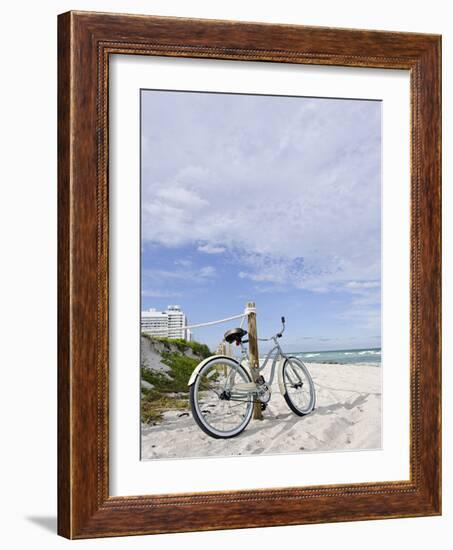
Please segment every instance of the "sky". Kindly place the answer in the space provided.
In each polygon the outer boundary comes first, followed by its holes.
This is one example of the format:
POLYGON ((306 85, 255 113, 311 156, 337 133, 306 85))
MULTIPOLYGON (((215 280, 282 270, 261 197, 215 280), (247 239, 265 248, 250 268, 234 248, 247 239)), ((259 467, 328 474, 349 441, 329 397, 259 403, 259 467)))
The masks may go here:
MULTIPOLYGON (((282 345, 287 351, 308 351, 380 347, 381 305, 381 102, 363 100, 141 90, 141 121, 142 265, 141 270, 142 310, 152 307, 163 310, 170 304, 180 304, 191 323, 205 322, 241 313, 247 301, 256 301, 258 336, 267 337, 279 331, 281 315, 286 317, 286 330, 282 345)), ((215 348, 227 329, 238 323, 194 330, 194 338, 215 348)))

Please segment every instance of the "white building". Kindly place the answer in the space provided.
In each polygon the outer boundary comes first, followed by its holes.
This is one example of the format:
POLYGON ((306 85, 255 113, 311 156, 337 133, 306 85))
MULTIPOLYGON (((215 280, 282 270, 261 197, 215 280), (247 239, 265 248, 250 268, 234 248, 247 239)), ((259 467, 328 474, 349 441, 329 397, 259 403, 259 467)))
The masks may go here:
POLYGON ((179 305, 169 305, 165 311, 158 311, 153 308, 141 312, 141 332, 157 336, 169 338, 177 338, 191 341, 191 331, 183 327, 187 324, 187 318, 179 305))

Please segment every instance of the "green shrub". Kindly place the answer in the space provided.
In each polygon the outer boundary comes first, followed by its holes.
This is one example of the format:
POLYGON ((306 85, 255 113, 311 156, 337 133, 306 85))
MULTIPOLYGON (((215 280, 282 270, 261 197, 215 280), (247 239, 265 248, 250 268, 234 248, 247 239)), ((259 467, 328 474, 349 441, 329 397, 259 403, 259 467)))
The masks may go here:
POLYGON ((162 352, 162 363, 170 367, 170 371, 166 373, 158 372, 142 367, 141 372, 142 379, 153 385, 154 390, 163 393, 188 392, 188 388, 187 384, 193 371, 199 362, 199 359, 185 356, 178 353, 162 352))
POLYGON ((141 334, 150 340, 162 343, 165 349, 161 354, 161 362, 169 367, 169 372, 160 372, 149 369, 144 361, 141 365, 141 379, 151 384, 153 388, 142 388, 141 397, 141 420, 145 423, 157 423, 163 419, 163 412, 171 410, 187 410, 189 406, 188 393, 189 389, 187 384, 193 371, 199 362, 212 354, 208 346, 194 341, 190 342, 180 339, 171 339, 153 336, 148 334, 141 334), (185 355, 190 349, 196 357, 185 355))
POLYGON ((171 345, 175 346, 179 352, 183 354, 191 348, 192 352, 203 359, 209 357, 212 353, 208 346, 199 342, 193 341, 187 341, 183 339, 173 339, 162 337, 154 336, 146 333, 142 333, 142 335, 152 341, 156 341, 164 344, 165 348, 170 351, 171 349, 171 345))

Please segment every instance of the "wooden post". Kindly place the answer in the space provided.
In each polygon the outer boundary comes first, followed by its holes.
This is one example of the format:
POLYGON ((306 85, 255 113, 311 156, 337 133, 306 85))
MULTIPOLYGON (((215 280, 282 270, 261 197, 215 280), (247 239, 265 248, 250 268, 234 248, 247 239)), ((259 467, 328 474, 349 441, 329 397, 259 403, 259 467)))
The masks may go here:
MULTIPOLYGON (((259 376, 259 360, 258 343, 256 319, 256 312, 248 313, 248 329, 249 351, 250 369, 253 381, 256 382, 259 376)), ((254 419, 262 420, 263 418, 260 402, 255 402, 253 416, 254 419)), ((247 308, 255 309, 255 302, 248 302, 247 308)))

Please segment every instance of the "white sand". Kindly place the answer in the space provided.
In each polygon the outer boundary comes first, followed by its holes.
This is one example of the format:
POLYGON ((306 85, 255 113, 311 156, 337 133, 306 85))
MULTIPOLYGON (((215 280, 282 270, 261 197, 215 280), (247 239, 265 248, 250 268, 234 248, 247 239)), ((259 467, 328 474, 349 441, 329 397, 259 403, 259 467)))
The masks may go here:
POLYGON ((181 412, 173 411, 165 413, 164 420, 157 426, 142 426, 142 458, 146 459, 265 454, 362 449, 375 449, 381 447, 381 367, 365 365, 332 365, 307 363, 315 383, 317 403, 315 411, 304 417, 298 417, 288 408, 275 380, 272 387, 272 398, 264 413, 264 421, 252 420, 245 430, 237 437, 225 440, 212 438, 201 431, 191 416, 178 416, 181 412))

